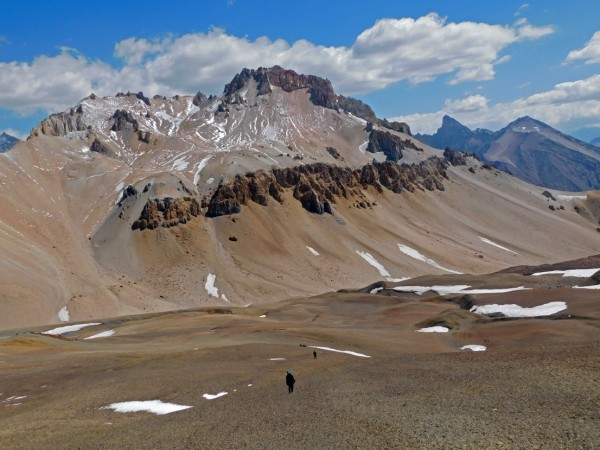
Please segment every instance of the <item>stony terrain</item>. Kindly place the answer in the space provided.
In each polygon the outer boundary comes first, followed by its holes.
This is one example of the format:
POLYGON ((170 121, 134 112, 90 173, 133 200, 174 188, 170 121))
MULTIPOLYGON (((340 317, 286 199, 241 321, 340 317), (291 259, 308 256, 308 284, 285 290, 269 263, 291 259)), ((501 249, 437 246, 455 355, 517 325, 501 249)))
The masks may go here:
MULTIPOLYGON (((246 308, 211 308, 101 320, 98 324, 59 335, 43 335, 51 326, 0 332, 0 440, 2 448, 156 448, 498 448, 595 449, 600 441, 600 379, 600 305, 596 289, 573 289, 574 285, 596 285, 594 278, 566 278, 559 275, 535 276, 508 273, 483 276, 448 275, 377 284, 389 288, 371 295, 372 287, 246 308), (433 286, 463 284, 479 288, 531 287, 529 291, 468 296, 474 305, 515 303, 531 307, 562 298, 568 308, 550 316, 527 318, 490 318, 469 312, 460 295, 410 294, 390 289, 405 284, 433 286), (103 408, 115 402, 158 400, 192 407, 162 416, 144 412, 119 413, 103 408), (416 330, 435 323, 453 327, 448 333, 421 333, 416 330), (293 394, 288 394, 283 377, 289 368, 298 380, 293 394), (461 350, 462 345, 485 345, 486 351, 461 350), (317 348, 317 360, 312 357, 313 346, 355 352, 341 353, 317 348), (108 330, 112 335, 91 340, 85 339, 108 330), (223 393, 210 401, 203 395, 223 393)), ((555 267, 564 271, 574 263, 555 267)))

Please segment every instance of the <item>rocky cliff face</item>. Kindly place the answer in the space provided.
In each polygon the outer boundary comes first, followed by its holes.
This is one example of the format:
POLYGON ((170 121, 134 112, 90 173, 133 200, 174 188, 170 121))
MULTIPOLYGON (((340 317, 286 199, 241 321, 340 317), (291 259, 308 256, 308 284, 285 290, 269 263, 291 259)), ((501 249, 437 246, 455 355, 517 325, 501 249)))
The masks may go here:
MULTIPOLYGON (((312 103, 329 109, 343 110, 367 121, 380 123, 370 106, 357 99, 336 94, 330 81, 319 76, 299 74, 292 70, 288 70, 277 66, 270 68, 244 69, 234 77, 232 81, 224 87, 225 103, 237 103, 241 101, 236 94, 241 89, 251 80, 255 80, 257 87, 257 95, 264 95, 272 92, 272 86, 277 86, 287 93, 300 89, 307 89, 312 103)), ((389 125, 385 125, 381 120, 382 125, 393 129, 390 122, 384 121, 389 125)), ((408 126, 400 126, 404 130, 409 130, 408 126)))
POLYGON ((408 148, 418 151, 422 151, 422 149, 409 139, 403 139, 388 132, 378 130, 372 128, 372 124, 367 124, 367 130, 370 130, 368 145, 366 151, 373 153, 383 152, 386 156, 386 160, 396 162, 403 158, 402 150, 408 148))
POLYGON ((84 124, 82 119, 83 111, 81 104, 75 109, 72 108, 68 113, 63 112, 51 115, 45 119, 32 130, 29 138, 41 135, 54 136, 64 136, 71 132, 84 131, 88 131, 88 126, 84 124))
POLYGON ((160 227, 169 227, 187 223, 190 220, 200 214, 200 206, 196 199, 188 197, 177 199, 166 197, 167 198, 148 200, 140 216, 132 225, 132 230, 154 229, 160 227))
POLYGON ((444 190, 443 180, 447 177, 446 171, 447 165, 446 160, 439 158, 431 158, 417 165, 400 165, 388 162, 370 164, 358 169, 354 169, 319 163, 282 169, 274 169, 270 172, 260 171, 242 176, 238 175, 231 183, 221 184, 210 198, 203 198, 202 207, 207 208, 206 217, 213 217, 239 213, 244 205, 251 201, 266 206, 271 198, 281 203, 283 191, 291 191, 295 199, 301 202, 303 208, 310 212, 318 214, 328 213, 333 214, 332 206, 338 198, 355 199, 357 207, 367 207, 371 205, 364 195, 363 190, 371 186, 381 193, 384 188, 396 193, 406 191, 413 192, 417 189, 424 190, 444 190))

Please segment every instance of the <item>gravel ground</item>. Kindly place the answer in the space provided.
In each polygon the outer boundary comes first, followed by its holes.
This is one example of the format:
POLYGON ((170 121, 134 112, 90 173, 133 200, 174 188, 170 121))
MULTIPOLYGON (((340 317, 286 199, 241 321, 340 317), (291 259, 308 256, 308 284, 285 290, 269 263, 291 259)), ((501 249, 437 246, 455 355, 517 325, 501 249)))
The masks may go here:
MULTIPOLYGON (((257 311, 245 316, 174 314, 119 325, 116 336, 92 343, 82 340, 83 334, 64 340, 34 335, 0 340, 0 448, 128 449, 245 448, 249 449, 364 448, 494 448, 587 449, 600 448, 600 333, 596 321, 588 322, 574 341, 545 345, 544 339, 524 338, 522 346, 503 345, 502 328, 497 323, 487 352, 459 352, 453 342, 490 324, 474 324, 474 329, 429 336, 414 332, 414 326, 387 322, 375 310, 388 311, 391 299, 385 298, 368 313, 366 303, 349 302, 345 318, 339 305, 310 300, 310 308, 291 302, 268 314, 292 319, 258 319, 257 311), (156 399, 194 407, 165 416, 141 412, 122 414, 100 408, 114 402, 156 399), (363 352, 373 357, 367 358, 319 350, 316 361, 304 343, 363 352), (289 395, 283 379, 289 367, 297 379, 295 392, 289 395), (203 399, 203 394, 227 391, 228 395, 212 400, 203 399), (301 318, 300 311, 310 310, 315 319, 301 318), (11 396, 27 396, 19 401, 6 401, 11 396)), ((547 321, 546 327, 564 326, 564 321, 547 321)), ((410 316, 409 305, 402 305, 403 317, 410 316)), ((410 320, 421 322, 429 309, 410 320)))

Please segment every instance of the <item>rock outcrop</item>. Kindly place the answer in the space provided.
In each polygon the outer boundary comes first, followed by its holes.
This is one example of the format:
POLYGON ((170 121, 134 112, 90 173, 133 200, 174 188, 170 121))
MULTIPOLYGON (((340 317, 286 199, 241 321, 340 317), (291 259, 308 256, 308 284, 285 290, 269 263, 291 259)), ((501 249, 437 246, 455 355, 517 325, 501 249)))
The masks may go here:
POLYGON ((367 130, 370 130, 368 145, 366 151, 373 153, 383 152, 386 156, 386 160, 396 162, 403 158, 402 149, 409 148, 418 151, 422 151, 422 149, 409 139, 404 139, 391 133, 374 129, 371 123, 367 123, 367 130))
POLYGON ((467 153, 456 151, 454 151, 448 147, 446 147, 443 154, 444 158, 453 166, 463 166, 467 164, 467 156, 472 156, 467 153))
POLYGON ((299 74, 292 70, 285 69, 279 66, 275 66, 270 68, 244 69, 238 74, 224 88, 224 98, 226 103, 234 104, 243 102, 236 93, 246 86, 250 80, 255 80, 257 88, 257 95, 264 95, 272 92, 272 86, 280 87, 284 92, 290 92, 301 89, 308 89, 310 100, 313 104, 338 111, 342 110, 368 121, 378 122, 374 112, 368 105, 357 99, 336 94, 330 81, 319 76, 299 74))
POLYGON ((31 132, 29 138, 42 135, 53 136, 64 136, 72 132, 87 131, 89 127, 82 121, 83 109, 81 104, 76 108, 72 108, 68 113, 64 112, 53 114, 38 124, 31 132))
POLYGON ((382 119, 384 120, 378 120, 379 125, 392 130, 410 135, 412 135, 411 132, 409 125, 404 122, 400 122, 394 121, 391 122, 386 119, 382 119))
POLYGON ((136 132, 139 131, 139 125, 133 114, 125 110, 121 110, 117 109, 114 113, 109 122, 111 126, 111 131, 124 131, 131 130, 136 132))
POLYGON ((95 137, 90 147, 90 151, 108 155, 112 154, 112 152, 106 143, 105 143, 96 137, 95 137))
POLYGON ((391 162, 373 163, 358 169, 318 163, 281 169, 273 169, 269 172, 263 170, 243 176, 239 175, 230 183, 220 184, 211 197, 204 198, 201 205, 207 209, 206 216, 213 217, 240 213, 242 206, 251 201, 266 206, 270 198, 283 203, 282 192, 291 191, 294 198, 299 201, 307 211, 318 214, 328 213, 333 214, 332 205, 336 203, 336 199, 342 197, 348 199, 356 198, 359 205, 370 206, 362 190, 372 187, 379 192, 383 192, 384 188, 396 193, 406 191, 413 192, 417 189, 424 190, 444 190, 443 179, 447 178, 446 170, 447 163, 444 159, 433 157, 417 165, 396 164, 391 162))
POLYGON ((195 106, 199 106, 207 101, 208 101, 208 97, 206 95, 199 91, 194 97, 192 101, 192 102, 195 106))
MULTIPOLYGON (((138 220, 134 221, 132 225, 132 230, 154 229, 160 227, 170 227, 186 223, 200 214, 200 205, 196 199, 188 197, 177 199, 166 197, 167 198, 149 200, 144 207, 138 220)), ((122 196, 126 199, 127 189, 122 196)))
POLYGON ((146 104, 146 105, 151 106, 150 99, 143 94, 143 92, 139 91, 141 92, 135 93, 127 92, 126 94, 121 92, 117 93, 115 97, 127 97, 132 96, 137 98, 146 104))

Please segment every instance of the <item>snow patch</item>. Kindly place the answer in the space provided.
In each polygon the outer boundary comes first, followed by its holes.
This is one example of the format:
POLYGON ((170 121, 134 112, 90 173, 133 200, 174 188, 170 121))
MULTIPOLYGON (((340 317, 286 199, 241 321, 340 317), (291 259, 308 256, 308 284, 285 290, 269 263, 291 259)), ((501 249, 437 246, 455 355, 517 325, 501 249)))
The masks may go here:
POLYGON ((586 200, 587 196, 585 195, 567 195, 560 194, 556 195, 556 197, 557 199, 565 201, 580 200, 586 200))
POLYGON ((466 345, 462 347, 461 346, 461 350, 470 350, 474 352, 486 351, 486 346, 481 345, 477 345, 469 344, 471 345, 466 345))
POLYGON ((334 352, 347 354, 360 357, 367 358, 371 358, 371 356, 364 354, 351 351, 334 349, 333 348, 316 346, 308 346, 311 348, 319 349, 321 350, 334 352))
POLYGON ((445 333, 449 331, 449 328, 442 326, 431 326, 433 327, 428 327, 417 330, 417 332, 434 333, 445 333))
POLYGON ((562 274, 563 277, 580 277, 585 278, 590 277, 600 270, 600 268, 596 268, 592 269, 580 269, 562 270, 558 270, 542 272, 533 273, 532 276, 552 275, 557 274, 562 274))
POLYGON ((462 272, 455 271, 444 267, 439 264, 433 260, 423 255, 418 251, 407 246, 406 245, 398 244, 399 250, 403 253, 415 259, 426 263, 441 270, 451 273, 458 274, 462 274, 462 272))
POLYGON ((58 316, 59 320, 63 322, 67 322, 70 320, 70 316, 67 306, 63 306, 59 312, 58 311, 58 316))
POLYGON ((204 158, 198 163, 194 178, 194 185, 198 185, 197 184, 200 180, 200 174, 201 172, 208 163, 209 161, 212 156, 208 156, 204 158))
POLYGON ((492 241, 486 238, 479 236, 479 239, 483 241, 483 242, 501 249, 514 254, 516 255, 517 253, 492 241))
POLYGON ((370 294, 376 294, 380 292, 385 288, 382 287, 377 287, 379 288, 375 288, 370 291, 370 294))
POLYGON ((397 286, 391 289, 400 292, 411 292, 420 295, 431 290, 441 295, 452 294, 496 294, 531 289, 521 286, 521 287, 497 289, 468 289, 471 285, 457 285, 443 286, 436 285, 432 286, 397 286))
POLYGON ((573 288, 578 289, 588 289, 595 290, 600 289, 600 285, 593 285, 589 286, 573 286, 573 288))
POLYGON ((79 324, 55 328, 42 333, 42 334, 53 335, 60 335, 71 332, 78 331, 82 329, 87 327, 101 325, 101 323, 85 323, 83 324, 79 324))
POLYGON ((318 256, 319 256, 319 253, 313 248, 309 246, 306 246, 306 247, 313 255, 318 256))
POLYGON ((267 316, 268 315, 264 314, 258 317, 262 318, 266 318, 267 316))
POLYGON ((172 170, 183 171, 188 168, 189 163, 184 159, 186 158, 182 158, 175 160, 173 163, 172 170))
POLYGON ((524 307, 514 304, 506 304, 502 305, 496 304, 474 306, 470 311, 480 315, 497 313, 501 313, 508 317, 535 317, 552 315, 566 309, 567 307, 566 303, 562 301, 548 303, 534 307, 524 307))
POLYGON ((286 360, 286 358, 278 357, 274 357, 276 358, 269 358, 270 361, 281 361, 286 360))
POLYGON ((374 267, 378 270, 381 276, 386 277, 391 277, 390 273, 386 270, 384 266, 381 264, 369 253, 356 250, 356 253, 360 256, 368 263, 374 267))
POLYGON ((209 178, 206 182, 206 184, 210 184, 209 185, 213 183, 214 182, 214 178, 210 177, 212 178, 209 178))
POLYGON ((205 284, 205 288, 209 295, 213 296, 214 297, 219 298, 218 289, 215 285, 216 275, 209 273, 205 284))
POLYGON ((136 412, 140 412, 144 411, 159 415, 167 414, 191 408, 193 406, 180 405, 172 403, 167 403, 160 400, 152 400, 148 401, 134 401, 114 403, 99 409, 112 409, 116 412, 123 413, 136 412))
POLYGON ((208 393, 203 394, 203 397, 208 400, 212 400, 226 395, 229 393, 227 392, 219 392, 221 393, 213 394, 206 394, 208 393))
POLYGON ((88 340, 101 338, 108 337, 115 335, 115 331, 113 330, 109 330, 107 331, 101 332, 99 333, 85 338, 84 340, 88 340))

